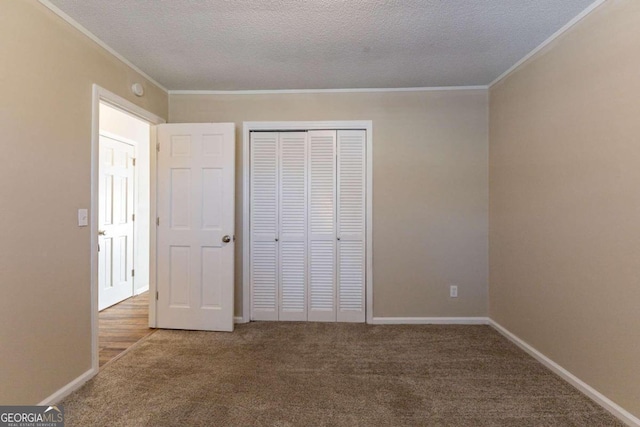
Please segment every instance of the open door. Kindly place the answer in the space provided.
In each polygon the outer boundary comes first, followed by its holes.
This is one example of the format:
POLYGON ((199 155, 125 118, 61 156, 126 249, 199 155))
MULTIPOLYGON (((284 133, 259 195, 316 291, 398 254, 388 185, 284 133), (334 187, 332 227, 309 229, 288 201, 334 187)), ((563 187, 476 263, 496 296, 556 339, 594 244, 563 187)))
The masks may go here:
POLYGON ((220 124, 164 124, 157 127, 158 142, 157 185, 157 328, 221 331, 233 331, 234 290, 234 209, 235 175, 235 128, 233 123, 220 124))
POLYGON ((99 171, 99 231, 98 235, 99 247, 99 310, 103 310, 132 296, 134 292, 133 279, 133 255, 134 227, 133 216, 134 212, 135 146, 101 135, 99 139, 100 160, 99 171))

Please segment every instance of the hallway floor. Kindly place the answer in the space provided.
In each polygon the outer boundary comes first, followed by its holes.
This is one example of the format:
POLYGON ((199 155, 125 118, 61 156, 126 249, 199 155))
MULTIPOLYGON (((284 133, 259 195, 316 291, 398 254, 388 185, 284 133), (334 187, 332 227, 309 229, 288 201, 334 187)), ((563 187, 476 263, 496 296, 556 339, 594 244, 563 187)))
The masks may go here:
POLYGON ((143 338, 157 331, 148 327, 148 319, 149 291, 127 299, 115 305, 103 310, 99 314, 99 365, 101 369, 108 362, 118 357, 126 350, 143 338))

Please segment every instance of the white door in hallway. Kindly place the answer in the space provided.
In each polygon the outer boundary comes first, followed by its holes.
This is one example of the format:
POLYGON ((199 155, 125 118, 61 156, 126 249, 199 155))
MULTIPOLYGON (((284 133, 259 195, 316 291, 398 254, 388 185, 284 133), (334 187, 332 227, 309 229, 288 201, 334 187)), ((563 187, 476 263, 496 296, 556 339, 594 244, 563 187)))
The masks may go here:
POLYGON ((157 324, 159 328, 222 331, 233 331, 234 281, 234 202, 235 180, 235 128, 233 123, 218 124, 166 124, 157 126, 158 142, 157 187, 157 324))
POLYGON ((133 225, 134 203, 134 183, 135 175, 134 170, 135 146, 101 135, 99 141, 99 263, 98 267, 99 281, 99 311, 134 295, 133 294, 133 253, 134 229, 133 225))

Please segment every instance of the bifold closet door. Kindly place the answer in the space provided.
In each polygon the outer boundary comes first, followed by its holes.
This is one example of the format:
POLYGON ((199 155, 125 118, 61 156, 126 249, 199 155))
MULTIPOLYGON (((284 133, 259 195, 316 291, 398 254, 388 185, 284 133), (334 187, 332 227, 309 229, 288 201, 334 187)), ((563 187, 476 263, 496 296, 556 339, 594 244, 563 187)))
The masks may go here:
POLYGON ((250 271, 252 320, 275 320, 365 322, 365 278, 366 132, 359 130, 353 131, 319 130, 304 132, 252 132, 250 142, 250 192, 251 261, 250 271))
POLYGON ((337 247, 337 322, 365 322, 365 294, 366 248, 365 244, 366 224, 365 210, 366 198, 366 132, 362 130, 345 130, 337 132, 337 247))
POLYGON ((279 284, 278 259, 278 182, 279 178, 278 165, 278 133, 270 132, 252 132, 250 140, 250 155, 251 167, 250 174, 251 198, 250 215, 251 245, 250 249, 251 257, 250 267, 252 320, 278 320, 278 292, 279 284))
POLYGON ((307 319, 306 301, 307 273, 307 132, 252 132, 251 137, 251 266, 252 320, 293 320, 303 321, 307 319))
POLYGON ((308 321, 336 322, 336 316, 336 168, 336 131, 323 131, 308 131, 309 157, 309 245, 309 276, 308 321))
POLYGON ((361 130, 351 131, 309 131, 309 197, 310 201, 309 216, 309 321, 365 322, 365 232, 366 132, 361 130))
POLYGON ((307 305, 306 298, 307 274, 307 132, 281 132, 278 137, 279 151, 279 238, 277 243, 279 251, 279 320, 294 321, 307 321, 307 305))

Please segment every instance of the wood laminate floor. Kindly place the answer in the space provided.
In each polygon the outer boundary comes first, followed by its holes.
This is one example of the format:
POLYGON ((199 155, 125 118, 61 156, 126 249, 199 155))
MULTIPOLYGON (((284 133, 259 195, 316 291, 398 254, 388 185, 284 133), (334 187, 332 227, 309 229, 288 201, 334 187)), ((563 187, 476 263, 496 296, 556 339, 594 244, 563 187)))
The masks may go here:
POLYGON ((115 358, 141 339, 156 331, 148 327, 148 315, 149 293, 145 293, 132 297, 104 310, 99 313, 99 366, 101 367, 111 360, 115 358))

